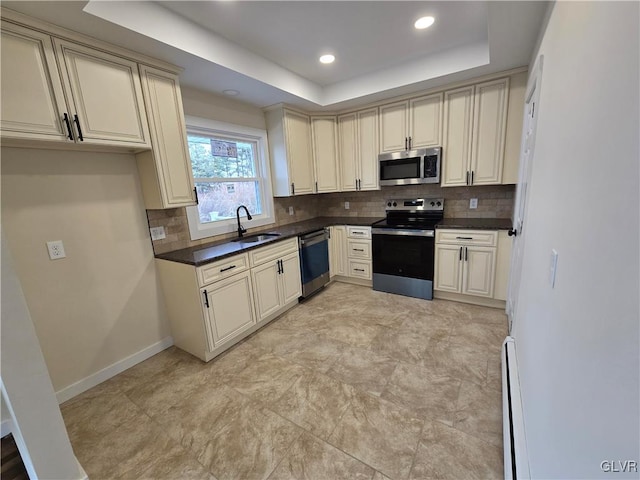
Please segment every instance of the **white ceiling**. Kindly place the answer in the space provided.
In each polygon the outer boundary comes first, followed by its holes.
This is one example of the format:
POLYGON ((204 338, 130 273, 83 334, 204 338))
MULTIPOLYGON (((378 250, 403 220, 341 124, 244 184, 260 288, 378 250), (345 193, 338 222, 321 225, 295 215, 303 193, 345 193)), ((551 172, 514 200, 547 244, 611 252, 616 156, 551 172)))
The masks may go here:
POLYGON ((171 1, 12 2, 3 1, 4 6, 73 30, 176 64, 185 69, 180 80, 185 85, 219 94, 226 89, 239 90, 237 99, 259 106, 285 102, 311 110, 345 108, 528 64, 547 6, 547 2, 469 2, 323 1, 276 2, 266 1, 225 1, 211 2, 171 1), (413 22, 423 15, 433 15, 437 21, 429 29, 418 31, 413 28, 413 22), (336 54, 336 63, 329 65, 318 64, 317 57, 327 52, 336 54))

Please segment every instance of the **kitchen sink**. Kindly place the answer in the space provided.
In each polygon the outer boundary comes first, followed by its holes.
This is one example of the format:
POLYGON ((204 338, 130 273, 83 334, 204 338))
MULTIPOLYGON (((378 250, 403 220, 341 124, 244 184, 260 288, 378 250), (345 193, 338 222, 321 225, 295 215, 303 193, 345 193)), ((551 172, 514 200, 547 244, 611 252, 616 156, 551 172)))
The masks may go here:
POLYGON ((255 243, 267 241, 280 236, 280 234, 276 233, 268 233, 264 234, 261 234, 248 236, 239 238, 232 240, 233 242, 248 243, 255 243))

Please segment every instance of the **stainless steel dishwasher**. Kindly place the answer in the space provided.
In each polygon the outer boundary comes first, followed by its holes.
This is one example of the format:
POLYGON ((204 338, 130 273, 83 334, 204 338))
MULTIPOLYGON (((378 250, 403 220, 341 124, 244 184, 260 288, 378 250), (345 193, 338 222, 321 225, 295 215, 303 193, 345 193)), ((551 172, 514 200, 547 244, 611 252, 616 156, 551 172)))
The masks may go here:
POLYGON ((300 248, 299 252, 300 258, 302 285, 302 298, 305 298, 315 293, 329 282, 329 264, 328 245, 329 233, 328 229, 321 229, 299 236, 300 248))

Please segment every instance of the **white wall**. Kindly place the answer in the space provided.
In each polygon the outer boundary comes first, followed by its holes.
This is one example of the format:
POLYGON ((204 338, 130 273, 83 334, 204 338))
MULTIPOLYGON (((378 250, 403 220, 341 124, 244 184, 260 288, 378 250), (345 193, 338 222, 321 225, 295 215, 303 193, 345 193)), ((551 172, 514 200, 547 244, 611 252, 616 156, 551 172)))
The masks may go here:
POLYGON ((1 244, 2 268, 1 280, 2 288, 1 386, 2 391, 3 417, 6 415, 12 418, 12 431, 30 478, 35 479, 77 479, 86 478, 73 453, 33 325, 20 284, 14 270, 3 232, 1 244))
MULTIPOLYGON (((153 255, 135 160, 133 155, 9 148, 2 147, 2 224, 55 390, 60 391, 90 376, 100 382, 109 376, 95 376, 98 372, 166 339, 170 334, 160 287, 156 275, 153 255), (52 261, 48 257, 46 244, 47 240, 63 240, 68 258, 52 261)), ((79 393, 77 388, 65 396, 79 393)))
POLYGON ((266 123, 264 115, 260 108, 237 101, 230 97, 225 97, 182 86, 181 90, 185 115, 200 117, 228 123, 266 130, 266 123))
POLYGON ((525 234, 526 248, 514 330, 521 380, 526 433, 532 478, 637 478, 639 474, 603 473, 599 464, 604 460, 639 460, 639 424, 639 249, 639 4, 635 2, 557 2, 552 13, 538 53, 544 55, 538 123, 525 234), (547 279, 551 249, 559 251, 556 285, 552 290, 547 279))

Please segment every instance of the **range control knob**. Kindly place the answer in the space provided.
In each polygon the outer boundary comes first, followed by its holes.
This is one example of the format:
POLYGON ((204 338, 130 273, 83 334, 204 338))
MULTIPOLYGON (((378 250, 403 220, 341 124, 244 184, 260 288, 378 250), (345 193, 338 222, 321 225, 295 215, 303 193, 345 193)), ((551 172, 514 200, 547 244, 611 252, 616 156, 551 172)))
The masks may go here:
POLYGON ((430 204, 433 208, 435 206, 435 202, 431 201, 433 202, 430 202, 430 204))
POLYGON ((397 203, 395 202, 393 202, 393 207, 396 207, 397 205, 397 203))
POLYGON ((436 203, 436 204, 438 207, 442 205, 443 204, 439 201, 437 202, 436 203))
POLYGON ((391 202, 388 202, 387 205, 389 207, 393 206, 392 205, 391 202))

